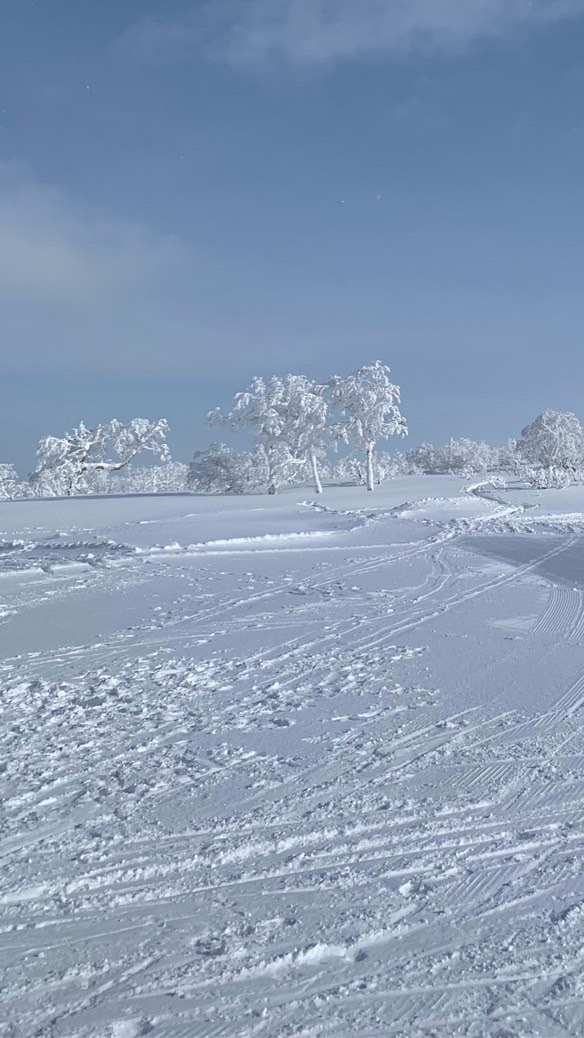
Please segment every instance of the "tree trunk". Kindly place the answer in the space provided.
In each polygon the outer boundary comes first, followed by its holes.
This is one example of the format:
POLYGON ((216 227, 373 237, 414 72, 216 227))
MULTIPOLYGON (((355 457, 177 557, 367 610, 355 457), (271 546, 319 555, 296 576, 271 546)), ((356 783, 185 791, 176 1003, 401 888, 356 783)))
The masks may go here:
POLYGON ((315 492, 320 495, 323 492, 318 470, 317 457, 313 454, 311 454, 310 459, 312 473, 314 484, 315 492))
POLYGON ((74 496, 78 490, 81 483, 82 478, 86 470, 84 466, 78 472, 71 475, 68 482, 67 496, 74 496))
POLYGON ((367 459, 367 491, 374 491, 373 459, 373 452, 374 446, 373 444, 369 444, 366 451, 367 459))
POLYGON ((269 445, 266 449, 266 456, 268 471, 267 484, 268 482, 268 494, 273 495, 277 494, 280 473, 279 473, 273 445, 269 445))

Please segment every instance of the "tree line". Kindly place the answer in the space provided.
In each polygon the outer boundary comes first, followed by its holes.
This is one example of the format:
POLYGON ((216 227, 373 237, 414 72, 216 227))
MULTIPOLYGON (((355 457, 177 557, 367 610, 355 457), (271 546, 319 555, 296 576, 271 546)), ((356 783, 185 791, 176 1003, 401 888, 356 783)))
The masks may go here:
POLYGON ((546 410, 522 430, 521 437, 498 449, 467 438, 450 439, 444 446, 425 444, 406 452, 379 450, 379 444, 408 434, 407 422, 401 411, 401 388, 392 382, 390 369, 378 360, 345 377, 335 376, 320 384, 302 375, 254 377, 247 389, 236 394, 229 411, 212 410, 207 417, 207 426, 245 435, 251 442, 248 450, 239 450, 217 441, 195 454, 190 465, 172 460, 167 442, 168 421, 136 418, 126 424, 115 419, 91 428, 82 423, 64 436, 43 436, 36 451, 36 468, 26 481, 20 480, 12 464, 0 464, 0 498, 63 496, 112 493, 196 492, 241 494, 263 491, 274 494, 283 486, 311 481, 316 492, 323 493, 323 483, 362 485, 372 492, 375 486, 400 474, 455 474, 469 476, 504 470, 513 472, 524 481, 538 487, 563 486, 580 477, 584 469, 584 430, 575 414, 546 410))

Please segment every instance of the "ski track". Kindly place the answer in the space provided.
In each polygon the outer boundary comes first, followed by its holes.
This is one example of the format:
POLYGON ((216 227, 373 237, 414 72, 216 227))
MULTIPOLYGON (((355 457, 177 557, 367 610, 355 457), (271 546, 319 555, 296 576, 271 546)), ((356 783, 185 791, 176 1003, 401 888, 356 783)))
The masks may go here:
POLYGON ((38 584, 17 584, 10 610, 33 611, 54 594, 56 604, 91 593, 135 589, 146 598, 159 577, 177 585, 174 597, 155 616, 86 645, 64 644, 50 652, 3 656, 0 767, 4 808, 0 821, 0 962, 5 1038, 179 1038, 325 1036, 580 1035, 584 1029, 584 655, 584 593, 541 579, 541 566, 582 543, 578 530, 556 535, 535 562, 484 569, 457 540, 521 510, 503 509, 474 520, 457 520, 408 545, 391 544, 392 516, 368 520, 359 529, 382 528, 382 543, 292 547, 225 545, 169 554, 136 552, 105 538, 63 542, 6 540, 0 552, 11 581, 29 576, 21 557, 43 572, 38 584), (433 683, 433 650, 472 620, 479 632, 518 594, 533 608, 534 577, 539 580, 539 616, 510 639, 492 627, 492 654, 475 669, 471 653, 457 680, 465 685, 465 706, 433 683), (563 651, 569 654, 557 686, 547 691, 547 709, 530 710, 528 700, 491 706, 480 693, 484 676, 510 666, 537 668, 563 651), (67 555, 88 569, 55 581, 55 559, 67 555))

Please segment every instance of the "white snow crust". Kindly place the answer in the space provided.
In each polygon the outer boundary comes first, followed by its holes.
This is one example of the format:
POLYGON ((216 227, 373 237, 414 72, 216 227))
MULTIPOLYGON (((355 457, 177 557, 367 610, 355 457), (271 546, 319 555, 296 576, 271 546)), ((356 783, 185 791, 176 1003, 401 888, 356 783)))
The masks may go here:
POLYGON ((469 486, 455 477, 403 477, 377 490, 329 488, 321 499, 297 488, 275 497, 146 497, 0 502, 0 1035, 7 1038, 286 1038, 578 1036, 584 1029, 584 487, 551 492, 469 486))

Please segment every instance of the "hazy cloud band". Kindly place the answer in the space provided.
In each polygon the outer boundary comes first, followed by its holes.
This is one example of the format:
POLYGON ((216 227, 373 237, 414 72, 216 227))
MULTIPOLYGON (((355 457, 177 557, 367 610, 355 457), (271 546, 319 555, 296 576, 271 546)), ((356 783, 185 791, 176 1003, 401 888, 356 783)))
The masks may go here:
POLYGON ((236 65, 254 65, 275 57, 292 64, 316 65, 375 54, 402 54, 415 50, 461 50, 483 37, 501 37, 516 30, 584 16, 584 0, 214 0, 188 19, 171 22, 145 21, 132 28, 117 46, 144 61, 172 60, 198 51, 236 65))

